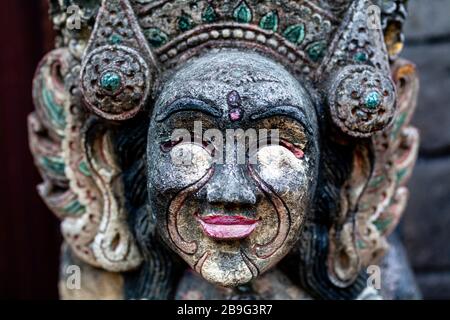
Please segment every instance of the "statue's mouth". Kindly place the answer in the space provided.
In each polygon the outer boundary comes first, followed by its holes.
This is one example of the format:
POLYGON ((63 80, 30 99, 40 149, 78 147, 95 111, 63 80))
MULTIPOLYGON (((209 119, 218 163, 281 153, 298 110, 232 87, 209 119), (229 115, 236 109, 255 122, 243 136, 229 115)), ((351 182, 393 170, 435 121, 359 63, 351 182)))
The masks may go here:
POLYGON ((229 216, 231 215, 211 215, 202 217, 197 215, 196 217, 201 226, 203 231, 207 236, 216 240, 235 240, 242 239, 247 237, 254 231, 260 221, 243 216, 237 215, 229 216))

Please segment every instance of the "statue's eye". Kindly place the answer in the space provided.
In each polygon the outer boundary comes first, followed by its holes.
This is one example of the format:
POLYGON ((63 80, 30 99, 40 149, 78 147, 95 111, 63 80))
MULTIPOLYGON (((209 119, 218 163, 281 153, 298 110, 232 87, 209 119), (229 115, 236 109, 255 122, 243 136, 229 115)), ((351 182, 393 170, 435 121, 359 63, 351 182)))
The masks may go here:
POLYGON ((272 144, 264 147, 259 150, 257 154, 257 165, 256 169, 263 180, 267 182, 272 182, 279 181, 283 176, 287 179, 291 179, 295 177, 300 173, 303 173, 307 164, 306 162, 299 159, 294 155, 294 153, 287 148, 279 144, 279 145, 272 144))
POLYGON ((214 156, 215 151, 215 147, 212 141, 201 139, 197 139, 192 135, 190 140, 188 141, 184 141, 181 137, 175 140, 171 140, 165 141, 160 144, 161 151, 165 153, 166 153, 170 152, 173 148, 181 143, 193 143, 199 145, 200 145, 206 149, 211 155, 212 156, 214 156))
POLYGON ((292 152, 297 159, 303 159, 304 157, 304 151, 298 146, 283 139, 280 139, 279 144, 287 149, 292 152))
MULTIPOLYGON (((258 143, 258 149, 260 149, 265 146, 281 146, 285 148, 291 152, 297 159, 303 159, 304 157, 304 152, 302 148, 302 147, 293 143, 286 141, 288 140, 282 139, 272 140, 269 138, 268 140, 261 142, 260 140, 258 143)), ((248 152, 250 156, 255 155, 251 152, 248 152)))
POLYGON ((259 140, 257 144, 253 145, 252 147, 248 146, 247 149, 248 156, 252 161, 256 160, 257 153, 262 149, 269 146, 275 146, 282 147, 287 150, 294 155, 295 158, 300 160, 304 158, 304 152, 301 146, 287 141, 288 140, 278 138, 274 139, 269 138, 263 140, 259 140))
POLYGON ((180 143, 182 142, 182 138, 178 138, 180 139, 174 140, 164 141, 160 146, 162 152, 167 153, 171 151, 173 147, 174 147, 180 143))
POLYGON ((202 145, 210 154, 213 158, 215 156, 216 148, 216 147, 212 141, 208 140, 202 140, 202 145))
POLYGON ((171 159, 173 164, 179 167, 187 167, 194 168, 198 171, 203 171, 208 169, 212 164, 213 159, 210 152, 206 148, 201 145, 194 143, 180 143, 174 146, 170 152, 171 159))

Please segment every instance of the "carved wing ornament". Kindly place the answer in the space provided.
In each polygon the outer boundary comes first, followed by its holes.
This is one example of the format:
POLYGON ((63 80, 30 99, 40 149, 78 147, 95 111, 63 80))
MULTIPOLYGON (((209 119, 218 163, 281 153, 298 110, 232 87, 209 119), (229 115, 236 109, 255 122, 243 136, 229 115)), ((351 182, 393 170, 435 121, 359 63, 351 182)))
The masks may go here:
MULTIPOLYGON (((351 288, 360 283, 362 270, 380 260, 388 248, 387 238, 398 224, 408 198, 407 182, 416 160, 419 140, 417 130, 409 125, 416 104, 418 81, 414 66, 409 62, 396 58, 402 47, 401 27, 406 16, 405 1, 387 1, 381 6, 381 18, 368 26, 371 14, 368 8, 379 2, 366 0, 252 1, 196 1, 194 5, 187 1, 114 0, 94 1, 72 0, 68 2, 80 8, 80 29, 70 29, 67 1, 52 0, 51 15, 58 35, 55 49, 45 56, 37 68, 33 84, 33 97, 36 110, 29 118, 29 141, 35 162, 44 180, 37 188, 46 205, 61 219, 61 230, 66 243, 77 257, 90 265, 114 272, 124 272, 139 268, 147 258, 129 222, 134 209, 128 199, 121 156, 117 150, 117 140, 120 132, 149 117, 160 92, 160 86, 172 71, 207 52, 222 48, 252 51, 272 59, 283 66, 309 88, 316 102, 323 133, 330 135, 320 140, 336 149, 348 150, 348 170, 343 178, 329 179, 322 172, 316 184, 325 191, 314 197, 318 207, 312 209, 305 228, 294 250, 301 256, 299 268, 304 286, 312 296, 333 297, 335 290, 351 288), (326 216, 327 222, 320 225, 317 216, 326 216), (326 282, 319 281, 325 272, 326 282), (327 286, 335 288, 325 293, 327 286)), ((328 159, 319 161, 323 172, 330 172, 328 159)))

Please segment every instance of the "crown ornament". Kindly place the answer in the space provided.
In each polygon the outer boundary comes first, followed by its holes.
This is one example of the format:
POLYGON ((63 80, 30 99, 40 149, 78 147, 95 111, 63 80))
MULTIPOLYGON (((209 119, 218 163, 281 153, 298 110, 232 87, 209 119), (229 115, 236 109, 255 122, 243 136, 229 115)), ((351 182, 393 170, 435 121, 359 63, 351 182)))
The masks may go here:
POLYGON ((242 47, 268 54, 318 86, 327 85, 325 99, 328 103, 332 120, 343 132, 353 137, 366 138, 382 130, 391 123, 395 113, 395 88, 389 76, 389 55, 385 44, 381 20, 374 19, 371 9, 373 2, 368 0, 348 1, 280 1, 203 1, 133 1, 133 6, 126 0, 102 1, 95 25, 82 60, 81 82, 84 100, 88 108, 101 117, 110 120, 128 120, 145 107, 160 68, 166 69, 212 48, 229 47, 242 47))
POLYGON ((131 118, 145 106, 148 97, 157 72, 157 67, 151 52, 136 20, 133 10, 128 1, 112 0, 103 2, 98 14, 95 26, 89 42, 83 59, 81 71, 81 86, 85 103, 94 113, 108 120, 125 120, 131 118))
POLYGON ((317 77, 323 81, 328 82, 328 102, 333 121, 341 130, 351 136, 366 138, 386 128, 391 122, 395 114, 396 104, 395 86, 390 78, 390 66, 381 26, 380 21, 370 16, 370 9, 371 1, 355 1, 350 7, 348 15, 334 38, 327 56, 318 70, 317 77))

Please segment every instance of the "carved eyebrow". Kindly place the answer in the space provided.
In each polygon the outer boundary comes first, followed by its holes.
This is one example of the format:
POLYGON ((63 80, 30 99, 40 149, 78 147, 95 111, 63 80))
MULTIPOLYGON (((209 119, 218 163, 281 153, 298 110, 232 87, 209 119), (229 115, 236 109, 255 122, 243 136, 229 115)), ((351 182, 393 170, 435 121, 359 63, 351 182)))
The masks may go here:
POLYGON ((250 116, 250 120, 257 120, 266 119, 270 117, 279 116, 285 116, 300 123, 308 134, 311 135, 313 134, 313 130, 309 124, 308 118, 304 111, 300 108, 288 105, 283 105, 281 106, 277 106, 271 107, 268 111, 261 113, 255 113, 250 116))
POLYGON ((185 111, 199 111, 209 115, 216 118, 222 115, 221 111, 217 110, 207 103, 201 100, 187 97, 181 98, 176 100, 165 107, 163 109, 156 117, 156 122, 161 122, 165 120, 175 113, 185 111))

